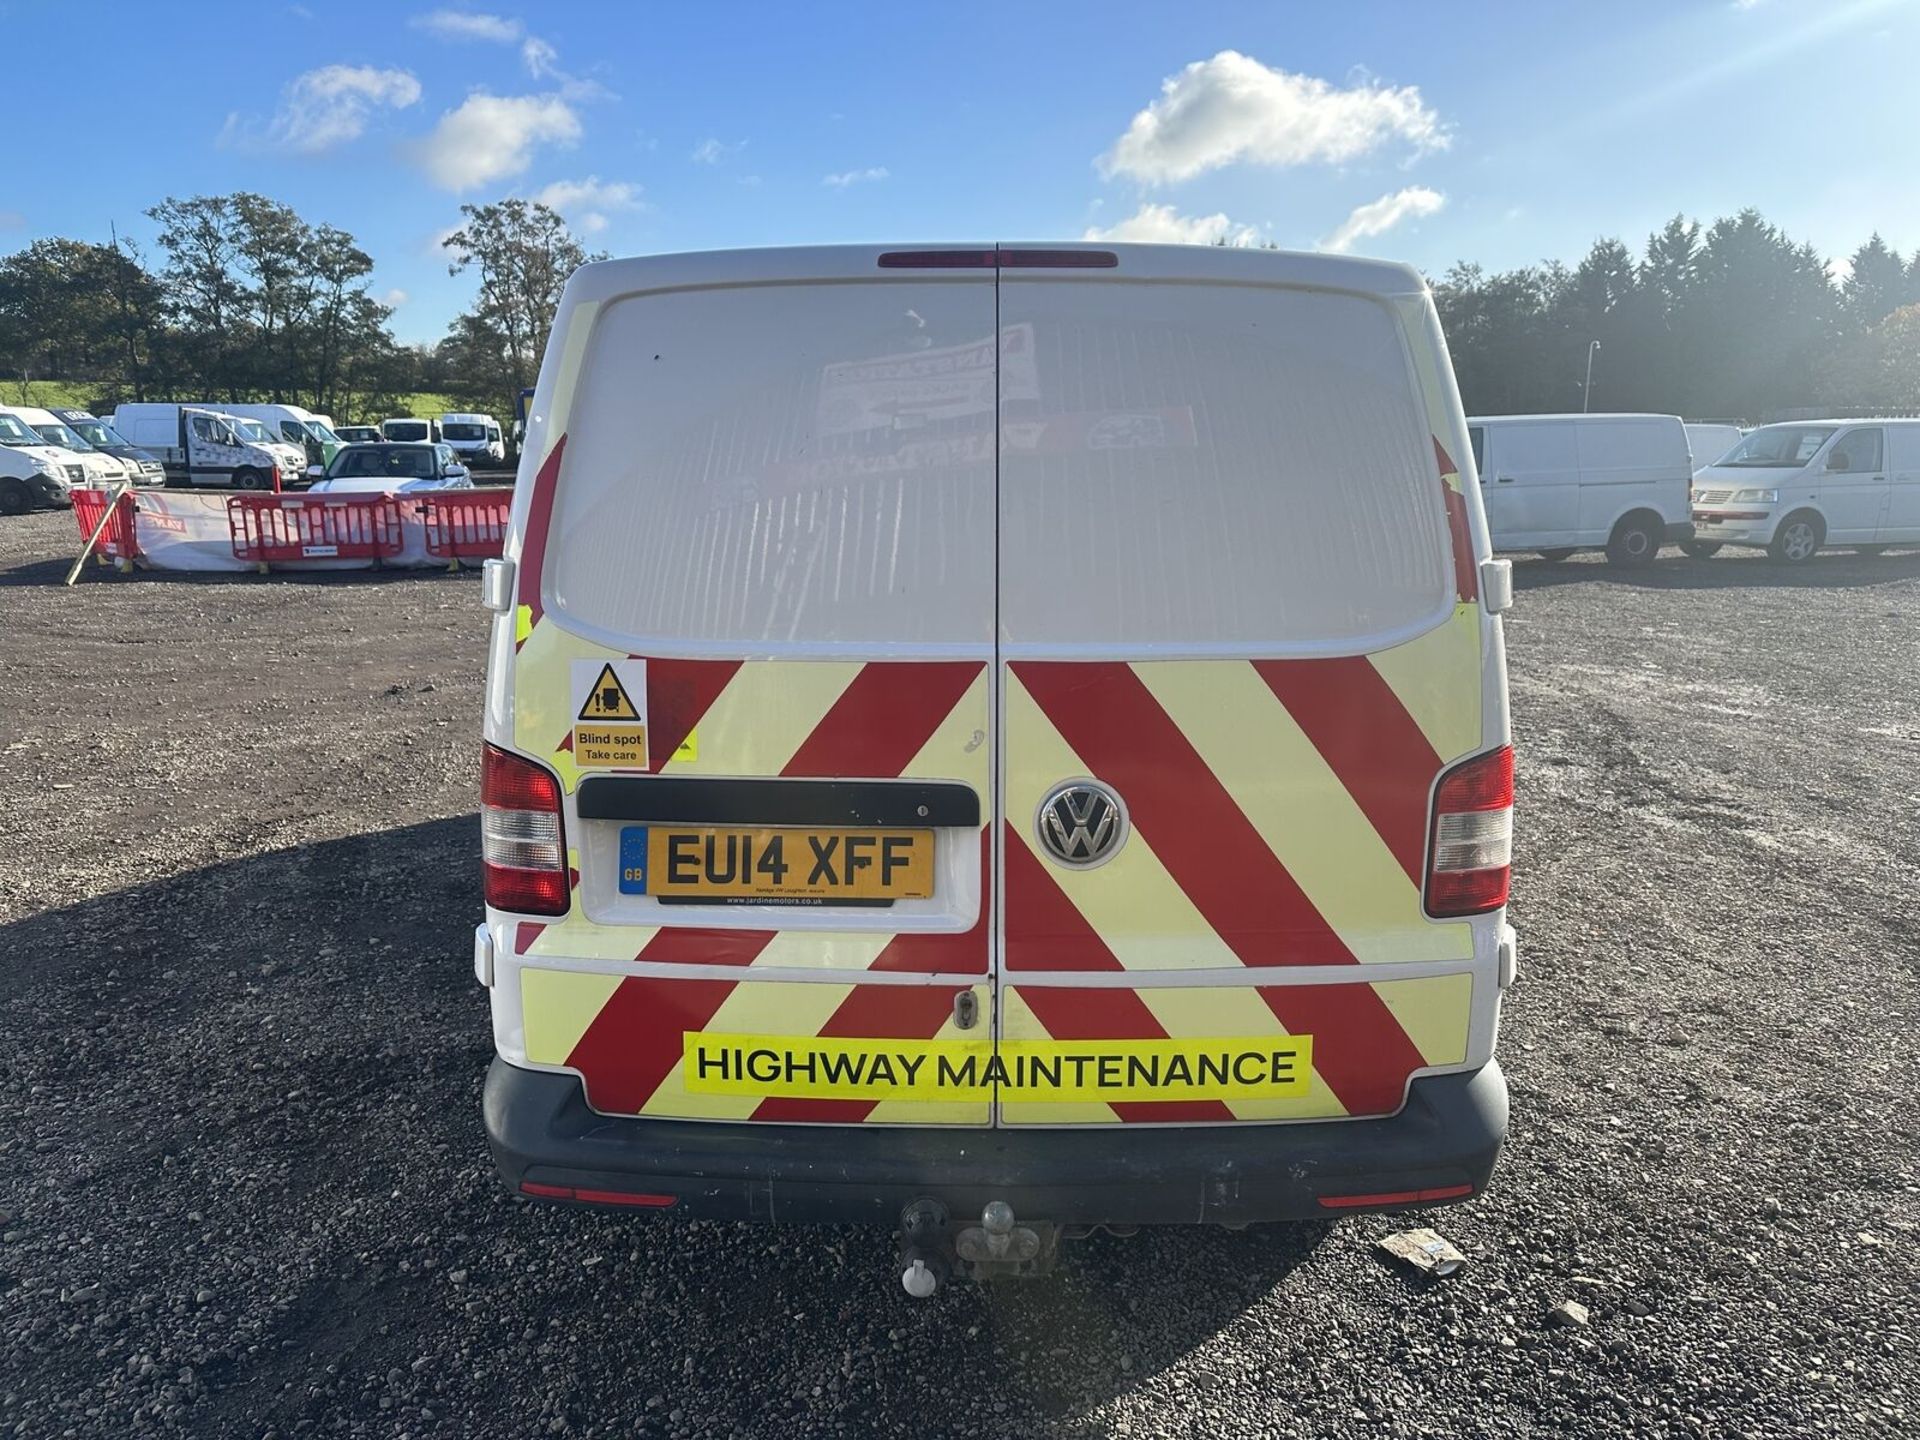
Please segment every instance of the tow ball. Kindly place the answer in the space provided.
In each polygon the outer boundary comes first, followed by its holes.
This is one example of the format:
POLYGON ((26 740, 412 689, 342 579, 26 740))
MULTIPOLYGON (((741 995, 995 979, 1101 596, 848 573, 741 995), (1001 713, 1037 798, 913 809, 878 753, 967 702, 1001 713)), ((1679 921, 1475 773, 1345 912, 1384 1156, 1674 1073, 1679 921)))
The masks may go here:
POLYGON ((908 1204, 901 1214, 901 1284, 908 1294, 917 1298, 929 1298, 958 1267, 979 1281, 1003 1277, 1033 1277, 1049 1272, 1057 1261, 1060 1227, 1046 1222, 1019 1223, 1011 1206, 1003 1200, 990 1200, 982 1209, 978 1223, 954 1228, 947 1207, 937 1199, 921 1198, 908 1204))

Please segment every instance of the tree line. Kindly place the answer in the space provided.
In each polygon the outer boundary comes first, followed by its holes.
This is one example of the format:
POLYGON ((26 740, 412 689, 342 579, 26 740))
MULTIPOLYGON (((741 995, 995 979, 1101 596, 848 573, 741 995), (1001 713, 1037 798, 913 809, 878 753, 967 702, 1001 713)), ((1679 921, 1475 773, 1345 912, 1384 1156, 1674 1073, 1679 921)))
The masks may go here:
POLYGON ((450 272, 474 274, 479 292, 442 341, 431 346, 402 346, 389 328, 392 309, 371 293, 372 258, 343 229, 308 222, 289 207, 253 192, 165 200, 147 212, 157 231, 151 257, 117 234, 104 243, 61 237, 40 239, 0 259, 0 366, 25 399, 28 381, 57 380, 80 384, 97 410, 125 401, 195 398, 236 403, 263 401, 301 405, 345 423, 394 415, 410 393, 431 390, 504 418, 511 415, 520 389, 533 384, 566 276, 590 258, 553 210, 518 199, 462 208, 463 225, 444 241, 450 272))
POLYGON ((1478 266, 1459 262, 1433 285, 1465 407, 1472 415, 1577 410, 1652 411, 1697 419, 1762 420, 1784 410, 1824 407, 1871 414, 1920 407, 1920 250, 1906 261, 1876 233, 1854 251, 1838 282, 1823 257, 1748 210, 1705 226, 1678 216, 1648 237, 1638 257, 1619 239, 1602 239, 1572 268, 1556 262, 1490 274, 1478 266), (1584 397, 1590 348, 1594 341, 1591 397, 1584 397))
MULTIPOLYGON (((518 198, 461 207, 463 224, 444 241, 450 272, 473 277, 476 297, 436 345, 401 346, 390 331, 391 310, 370 292, 373 261, 350 234, 255 193, 168 199, 147 212, 157 232, 150 257, 116 234, 106 242, 45 238, 0 259, 0 365, 10 379, 79 381, 100 408, 125 400, 185 398, 296 403, 348 422, 391 415, 409 393, 431 390, 504 418, 535 378, 564 280, 590 256, 552 209, 518 198)), ((1620 239, 1602 239, 1573 267, 1556 261, 1495 273, 1462 261, 1433 284, 1468 413, 1526 413, 1577 409, 1658 411, 1700 418, 1759 420, 1795 406, 1877 411, 1920 408, 1920 251, 1905 259, 1874 234, 1855 251, 1837 281, 1825 258, 1749 210, 1705 225, 1676 216, 1634 252, 1620 239)))

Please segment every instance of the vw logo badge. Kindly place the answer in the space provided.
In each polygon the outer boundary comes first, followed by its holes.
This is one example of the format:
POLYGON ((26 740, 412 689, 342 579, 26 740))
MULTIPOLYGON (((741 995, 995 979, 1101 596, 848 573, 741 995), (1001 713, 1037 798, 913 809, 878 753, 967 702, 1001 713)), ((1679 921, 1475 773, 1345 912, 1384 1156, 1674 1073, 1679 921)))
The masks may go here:
POLYGON ((1057 865, 1075 869, 1092 869, 1112 858, 1126 838, 1129 823, 1119 797, 1107 787, 1092 779, 1075 779, 1056 785, 1041 802, 1036 817, 1037 834, 1045 851, 1057 865))

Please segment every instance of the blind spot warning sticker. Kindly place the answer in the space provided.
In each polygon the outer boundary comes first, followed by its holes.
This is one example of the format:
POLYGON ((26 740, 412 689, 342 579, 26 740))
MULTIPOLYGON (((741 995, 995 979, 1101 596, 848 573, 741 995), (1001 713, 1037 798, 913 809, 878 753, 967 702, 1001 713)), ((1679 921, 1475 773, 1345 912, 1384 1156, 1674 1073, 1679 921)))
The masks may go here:
POLYGON ((643 659, 573 661, 571 674, 575 719, 572 748, 574 763, 581 768, 647 769, 648 762, 646 734, 646 663, 643 659))

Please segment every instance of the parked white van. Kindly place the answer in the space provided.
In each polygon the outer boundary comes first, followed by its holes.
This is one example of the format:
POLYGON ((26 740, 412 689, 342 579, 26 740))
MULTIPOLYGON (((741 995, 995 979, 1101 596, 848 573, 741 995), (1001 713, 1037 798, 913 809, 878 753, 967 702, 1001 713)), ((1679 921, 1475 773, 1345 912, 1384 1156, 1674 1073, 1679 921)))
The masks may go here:
POLYGON ((379 428, 384 439, 389 442, 400 443, 439 443, 441 436, 437 422, 427 418, 407 416, 390 418, 382 421, 379 428))
POLYGON ((482 808, 485 921, 473 938, 498 1050, 485 1087, 484 1119, 504 1182, 540 1200, 781 1223, 900 1219, 902 1284, 923 1296, 952 1268, 989 1276, 1045 1269, 1069 1226, 1264 1221, 1459 1202, 1485 1186, 1505 1131, 1506 1089, 1492 1050, 1515 941, 1505 922, 1513 773, 1500 619, 1511 588, 1463 471, 1466 430, 1429 288, 1412 268, 1343 257, 1195 246, 1053 245, 891 250, 843 247, 674 255, 588 264, 567 282, 540 374, 502 559, 489 562, 482 808))
POLYGON ((1679 417, 1647 414, 1568 414, 1469 418, 1468 422, 1480 490, 1495 551, 1536 551, 1549 560, 1561 560, 1584 548, 1602 548, 1614 564, 1633 565, 1651 562, 1664 542, 1690 540, 1693 532, 1688 510, 1688 486, 1692 470, 1687 438, 1679 417))
POLYGON ((47 410, 38 407, 0 406, 0 414, 9 415, 29 427, 45 445, 61 452, 65 464, 77 459, 81 464, 86 484, 92 486, 111 486, 141 478, 139 470, 96 448, 47 410))
POLYGON ((1685 422, 1685 428, 1695 473, 1711 465, 1740 442, 1745 432, 1737 425, 1713 422, 1685 422))
POLYGON ((258 420, 272 433, 287 443, 300 446, 305 452, 309 472, 323 472, 345 443, 320 416, 299 406, 271 403, 218 404, 208 402, 204 408, 217 409, 224 413, 258 420))
POLYGON ((303 482, 307 467, 306 450, 272 435, 260 421, 215 409, 172 403, 130 403, 116 407, 113 427, 133 444, 160 456, 170 484, 223 485, 252 490, 290 487, 303 482))
POLYGON ((1709 556, 1725 544, 1765 547, 1777 562, 1804 563, 1824 545, 1837 544, 1875 553, 1894 545, 1920 544, 1920 419, 1867 419, 1783 423, 1758 427, 1717 463, 1696 474, 1691 507, 1697 535, 1690 553, 1709 556))
POLYGON ((41 505, 70 507, 72 487, 86 485, 88 478, 82 456, 47 444, 31 425, 0 410, 0 515, 18 515, 41 505))
POLYGON ((492 416, 484 413, 450 412, 439 416, 437 421, 441 436, 469 466, 483 463, 504 464, 506 456, 505 442, 500 425, 492 416))

